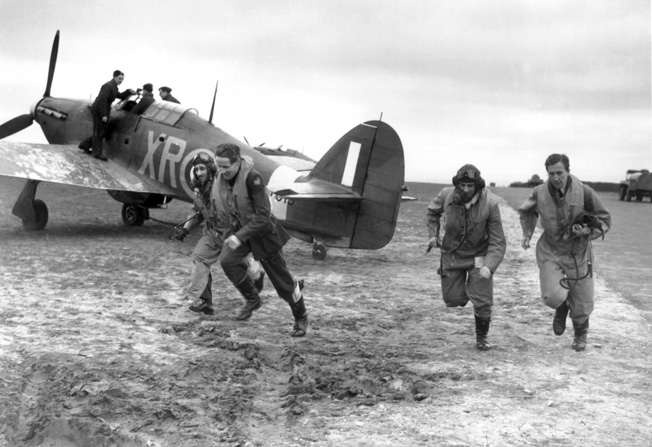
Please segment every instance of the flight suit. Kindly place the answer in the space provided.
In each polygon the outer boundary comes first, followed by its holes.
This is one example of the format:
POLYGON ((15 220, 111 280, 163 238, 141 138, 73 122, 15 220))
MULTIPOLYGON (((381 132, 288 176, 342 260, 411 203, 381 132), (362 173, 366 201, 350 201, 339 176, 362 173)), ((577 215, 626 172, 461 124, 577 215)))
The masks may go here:
POLYGON ((588 319, 594 308, 594 283, 592 273, 593 254, 591 240, 602 236, 609 231, 611 224, 611 216, 593 189, 585 185, 575 176, 569 175, 568 185, 562 197, 558 197, 549 181, 534 188, 530 196, 518 210, 524 237, 531 238, 534 232, 539 215, 543 232, 536 245, 536 257, 539 270, 541 294, 544 303, 555 310, 567 299, 571 319, 576 324, 581 325, 588 319), (571 226, 588 212, 597 219, 597 223, 587 237, 577 237, 572 234, 571 226))
POLYGON ((268 195, 261 175, 253 167, 253 160, 243 156, 239 173, 231 182, 218 173, 213 189, 213 197, 221 202, 221 206, 226 210, 230 222, 224 238, 234 235, 243 243, 235 249, 225 248, 220 255, 220 262, 225 273, 242 294, 247 304, 240 319, 247 319, 252 314, 248 310, 254 310, 260 306, 258 293, 247 278, 246 271, 242 266, 241 260, 251 251, 254 258, 259 261, 280 297, 289 304, 296 322, 294 336, 304 336, 307 322, 307 314, 301 288, 288 269, 281 249, 291 237, 272 214, 268 195))
POLYGON ((196 188, 193 200, 193 211, 198 214, 187 223, 186 227, 189 231, 204 222, 205 222, 201 237, 192 252, 193 266, 190 283, 186 293, 186 297, 193 300, 200 299, 212 302, 212 291, 211 287, 212 281, 211 266, 217 262, 223 246, 223 234, 228 226, 228 218, 222 210, 218 210, 210 197, 212 182, 207 182, 203 188, 196 188))
POLYGON ((438 236, 441 218, 444 217, 444 235, 441 248, 441 265, 440 269, 442 293, 443 299, 447 307, 465 306, 469 300, 473 303, 475 315, 484 320, 490 320, 493 302, 493 276, 505 255, 506 243, 498 204, 488 196, 487 190, 483 189, 468 204, 458 203, 454 200, 455 188, 447 186, 429 204, 427 212, 430 237, 438 236), (489 278, 482 278, 479 273, 482 266, 487 266, 492 274, 489 278))

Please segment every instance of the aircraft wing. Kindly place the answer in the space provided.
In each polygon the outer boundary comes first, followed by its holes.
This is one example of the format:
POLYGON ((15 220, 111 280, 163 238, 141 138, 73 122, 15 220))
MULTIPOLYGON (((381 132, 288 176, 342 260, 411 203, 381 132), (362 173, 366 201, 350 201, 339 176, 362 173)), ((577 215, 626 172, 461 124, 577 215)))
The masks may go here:
POLYGON ((141 177, 115 162, 98 160, 78 149, 77 145, 59 145, 24 143, 0 141, 0 175, 5 176, 105 190, 111 190, 161 194, 175 196, 174 190, 150 179, 141 177))

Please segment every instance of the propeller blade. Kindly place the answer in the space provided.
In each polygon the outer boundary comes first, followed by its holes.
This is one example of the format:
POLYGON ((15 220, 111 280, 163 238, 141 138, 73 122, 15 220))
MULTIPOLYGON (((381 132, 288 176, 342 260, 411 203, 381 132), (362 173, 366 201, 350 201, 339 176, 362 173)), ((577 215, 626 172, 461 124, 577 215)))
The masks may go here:
POLYGON ((51 87, 53 79, 57 58, 58 55, 59 39, 60 32, 57 30, 53 43, 50 60, 47 84, 46 89, 43 96, 46 97, 50 97, 51 87))
POLYGON ((216 81, 216 85, 214 95, 211 109, 209 119, 209 123, 213 124, 212 123, 212 121, 215 104, 217 90, 219 81, 216 81))
POLYGON ((16 117, 0 125, 0 139, 3 139, 28 127, 32 124, 33 118, 31 114, 25 114, 16 117))

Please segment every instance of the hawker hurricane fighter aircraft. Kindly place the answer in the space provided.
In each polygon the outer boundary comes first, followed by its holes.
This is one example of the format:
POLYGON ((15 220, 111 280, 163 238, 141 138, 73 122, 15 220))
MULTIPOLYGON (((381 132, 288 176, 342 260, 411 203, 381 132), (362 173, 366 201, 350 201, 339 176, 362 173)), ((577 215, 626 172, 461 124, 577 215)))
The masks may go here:
POLYGON ((191 202, 193 194, 191 187, 191 160, 200 153, 212 154, 220 143, 233 143, 239 146, 243 155, 251 158, 266 182, 274 214, 293 236, 313 244, 313 258, 322 259, 326 256, 326 246, 360 249, 377 249, 386 245, 393 237, 403 190, 404 174, 404 158, 402 144, 396 132, 383 121, 368 121, 350 130, 316 163, 282 151, 265 154, 238 140, 212 124, 199 116, 194 109, 175 103, 163 101, 153 103, 141 115, 129 112, 140 99, 139 93, 112 106, 110 119, 111 127, 103 147, 107 162, 91 157, 78 149, 78 144, 92 133, 91 101, 56 98, 50 95, 60 37, 57 31, 53 45, 45 94, 31 108, 30 113, 18 116, 0 125, 0 139, 21 131, 35 122, 39 124, 49 144, 37 144, 0 141, 0 175, 28 179, 11 212, 21 218, 27 230, 41 230, 47 225, 48 211, 46 205, 35 197, 39 182, 50 182, 105 190, 116 200, 123 203, 122 216, 124 223, 131 226, 142 225, 149 217, 149 209, 161 207, 174 198, 191 202))

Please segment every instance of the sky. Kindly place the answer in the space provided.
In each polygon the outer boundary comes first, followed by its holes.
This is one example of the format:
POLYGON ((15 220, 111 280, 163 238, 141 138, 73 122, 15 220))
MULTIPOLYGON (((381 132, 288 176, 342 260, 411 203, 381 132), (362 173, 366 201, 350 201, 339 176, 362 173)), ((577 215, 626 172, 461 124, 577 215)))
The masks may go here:
MULTIPOLYGON (((0 0, 0 123, 27 112, 45 91, 51 46, 57 29, 61 36, 51 96, 93 99, 116 68, 126 73, 122 88, 137 88, 148 82, 171 87, 173 95, 208 119, 216 83, 218 87, 213 123, 236 138, 255 144, 298 150, 318 160, 341 136, 361 122, 381 118, 398 132, 404 148, 406 181, 447 183, 461 166, 470 162, 480 169, 485 180, 501 186, 537 175, 545 178, 544 160, 552 153, 566 153, 570 158, 571 172, 586 181, 620 182, 628 169, 652 168, 651 62, 652 46, 650 0, 161 0, 153 1, 123 0, 101 1, 0 0)), ((35 143, 46 142, 37 124, 7 139, 35 143)))

